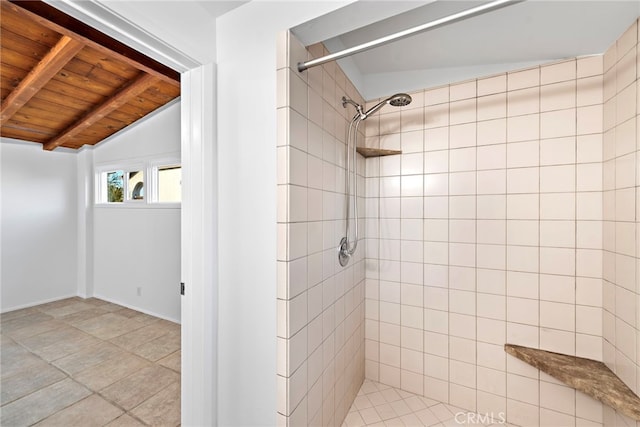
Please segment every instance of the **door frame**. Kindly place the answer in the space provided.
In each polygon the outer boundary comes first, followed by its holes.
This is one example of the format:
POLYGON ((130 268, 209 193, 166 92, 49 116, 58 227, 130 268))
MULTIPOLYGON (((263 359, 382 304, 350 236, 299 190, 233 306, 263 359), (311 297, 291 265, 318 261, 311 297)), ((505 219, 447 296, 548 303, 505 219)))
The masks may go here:
MULTIPOLYGON (((44 0, 48 4, 157 60, 181 73, 181 152, 182 174, 181 237, 181 282, 185 283, 185 293, 181 299, 181 425, 217 425, 217 305, 218 285, 217 229, 217 153, 215 120, 216 72, 215 64, 202 64, 187 54, 167 44, 159 38, 126 19, 94 0, 80 2, 44 0)), ((180 288, 176 283, 176 295, 180 288)))

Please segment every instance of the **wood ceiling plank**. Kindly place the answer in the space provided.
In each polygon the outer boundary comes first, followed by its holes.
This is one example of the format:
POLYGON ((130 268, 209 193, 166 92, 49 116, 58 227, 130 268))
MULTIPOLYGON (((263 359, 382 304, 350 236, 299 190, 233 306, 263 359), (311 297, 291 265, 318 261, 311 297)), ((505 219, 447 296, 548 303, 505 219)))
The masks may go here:
POLYGON ((132 58, 125 52, 115 54, 109 49, 110 45, 100 46, 97 41, 82 33, 78 35, 75 30, 77 22, 59 20, 52 24, 47 22, 47 13, 40 13, 45 9, 60 14, 56 9, 40 1, 0 0, 0 44, 2 51, 0 58, 0 89, 2 104, 12 99, 13 95, 34 68, 38 67, 64 37, 84 42, 84 46, 27 101, 13 115, 2 129, 3 136, 44 143, 48 150, 60 146, 76 149, 87 144, 93 145, 121 130, 180 95, 179 74, 158 63, 161 68, 154 68, 153 61, 136 51, 132 58), (65 22, 73 24, 65 29, 65 22), (170 72, 161 76, 163 69, 170 72), (145 75, 155 76, 155 81, 145 75), (42 9, 32 14, 35 9, 42 9), (83 119, 88 122, 80 124, 83 119))
POLYGON ((110 84, 104 83, 92 78, 79 75, 66 69, 63 69, 52 78, 52 81, 62 82, 76 88, 79 93, 84 92, 88 92, 104 96, 108 96, 128 82, 124 81, 115 81, 110 84))
POLYGON ((8 130, 16 130, 33 132, 37 134, 41 135, 48 140, 58 134, 56 130, 41 126, 36 126, 31 123, 26 123, 12 119, 3 126, 3 131, 8 130))
POLYGON ((179 87, 180 83, 180 73, 150 58, 78 20, 61 12, 52 6, 40 1, 0 0, 8 4, 13 13, 34 21, 51 30, 80 40, 87 45, 110 57, 114 58, 170 84, 179 87))
POLYGON ((40 99, 56 104, 66 107, 85 111, 97 103, 92 103, 85 99, 76 98, 68 96, 60 96, 60 94, 51 90, 47 88, 43 88, 34 98, 40 99))
POLYGON ((60 97, 71 97, 89 102, 93 105, 99 104, 109 97, 99 94, 85 91, 76 87, 55 79, 53 79, 42 89, 46 89, 58 94, 60 97))
POLYGON ((126 103, 132 98, 145 91, 157 81, 156 77, 145 73, 139 77, 112 97, 91 111, 79 121, 74 124, 61 134, 44 145, 44 150, 51 150, 64 143, 105 117, 111 112, 116 110, 126 103))
POLYGON ((0 124, 4 123, 14 114, 66 64, 79 50, 83 48, 84 44, 67 36, 63 36, 56 44, 29 73, 20 83, 12 93, 4 99, 0 107, 0 124))
MULTIPOLYGON (((18 52, 28 53, 29 56, 41 59, 54 46, 39 43, 22 36, 9 31, 2 25, 0 28, 0 44, 3 50, 8 48, 18 52)), ((55 39, 51 41, 55 41, 55 39)))
POLYGON ((46 142, 50 137, 37 132, 37 131, 17 129, 12 129, 8 127, 3 126, 0 135, 6 138, 12 138, 21 140, 26 141, 42 143, 46 142))
MULTIPOLYGON (((36 126, 41 126, 57 130, 55 135, 58 135, 76 123, 84 117, 84 111, 64 109, 61 108, 57 114, 53 112, 50 106, 40 104, 30 103, 21 109, 12 119, 22 120, 25 123, 32 123, 36 126)), ((102 119, 102 122, 111 127, 119 127, 125 122, 131 122, 131 120, 125 121, 114 118, 110 115, 102 119)))
POLYGON ((3 46, 2 49, 2 54, 0 60, 3 66, 10 65, 14 67, 23 71, 25 75, 37 65, 40 60, 40 58, 35 57, 24 54, 3 46))
POLYGON ((12 118, 27 123, 32 123, 36 126, 43 126, 56 129, 58 133, 62 132, 70 123, 74 123, 83 114, 62 114, 56 115, 54 112, 26 105, 17 112, 12 118))
POLYGON ((104 84, 114 85, 114 82, 118 82, 115 86, 121 86, 131 79, 136 77, 140 72, 137 70, 133 70, 125 75, 109 72, 111 71, 106 70, 97 63, 88 63, 80 59, 78 54, 66 65, 64 70, 70 71, 84 77, 93 79, 104 84))
POLYGON ((78 117, 83 115, 86 110, 85 108, 77 108, 66 106, 54 101, 54 102, 49 101, 36 96, 31 99, 28 104, 25 105, 25 109, 29 108, 41 110, 43 112, 49 112, 48 117, 52 118, 61 117, 78 117))
POLYGON ((13 12, 10 2, 1 1, 0 4, 0 10, 2 17, 1 26, 6 29, 12 32, 35 42, 52 47, 60 37, 60 33, 51 29, 41 25, 32 20, 30 20, 28 25, 25 25, 25 21, 22 16, 13 12))
POLYGON ((90 47, 88 47, 79 53, 76 57, 77 60, 90 64, 94 68, 101 69, 113 74, 121 77, 126 80, 130 80, 138 75, 141 70, 115 58, 90 47))

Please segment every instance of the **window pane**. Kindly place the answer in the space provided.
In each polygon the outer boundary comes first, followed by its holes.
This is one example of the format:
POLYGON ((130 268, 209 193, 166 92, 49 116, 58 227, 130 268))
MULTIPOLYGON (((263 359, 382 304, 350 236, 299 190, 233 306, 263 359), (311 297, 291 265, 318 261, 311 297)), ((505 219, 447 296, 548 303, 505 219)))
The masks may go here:
POLYGON ((128 172, 128 200, 144 200, 144 184, 143 175, 144 175, 142 171, 134 171, 132 172, 128 172))
POLYGON ((117 171, 109 172, 107 174, 107 202, 124 202, 123 186, 124 182, 123 179, 124 173, 121 169, 117 171))
POLYGON ((181 202, 181 166, 167 166, 158 168, 158 202, 181 202))

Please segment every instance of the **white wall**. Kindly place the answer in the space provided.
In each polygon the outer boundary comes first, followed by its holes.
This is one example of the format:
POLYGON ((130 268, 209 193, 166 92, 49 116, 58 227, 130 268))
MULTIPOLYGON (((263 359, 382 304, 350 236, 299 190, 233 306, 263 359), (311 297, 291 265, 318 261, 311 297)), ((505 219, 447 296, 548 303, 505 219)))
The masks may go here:
MULTIPOLYGON (((93 213, 93 286, 95 296, 175 321, 180 321, 180 297, 179 293, 180 271, 180 208, 138 205, 134 207, 118 206, 94 206, 93 213), (136 295, 140 286, 141 296, 136 295)), ((120 161, 144 160, 167 155, 180 155, 180 104, 175 103, 127 130, 97 145, 93 152, 94 167, 106 164, 116 164, 120 161)))
POLYGON ((3 312, 48 301, 76 295, 77 270, 76 197, 76 154, 66 151, 47 152, 42 150, 41 145, 3 139, 0 144, 1 174, 0 190, 2 203, 1 240, 2 251, 1 274, 1 308, 3 312))
POLYGON ((276 40, 278 32, 340 7, 349 2, 251 2, 217 19, 218 106, 219 214, 219 354, 218 425, 275 425, 276 419, 276 189, 276 40))

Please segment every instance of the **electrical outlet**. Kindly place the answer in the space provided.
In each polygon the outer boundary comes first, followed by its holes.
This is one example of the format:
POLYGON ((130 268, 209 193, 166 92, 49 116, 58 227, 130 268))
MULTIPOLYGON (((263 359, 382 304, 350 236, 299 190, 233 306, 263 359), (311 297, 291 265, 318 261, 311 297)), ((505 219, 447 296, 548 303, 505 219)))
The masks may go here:
POLYGON ((141 296, 142 294, 142 289, 141 287, 137 287, 137 296, 141 296))

